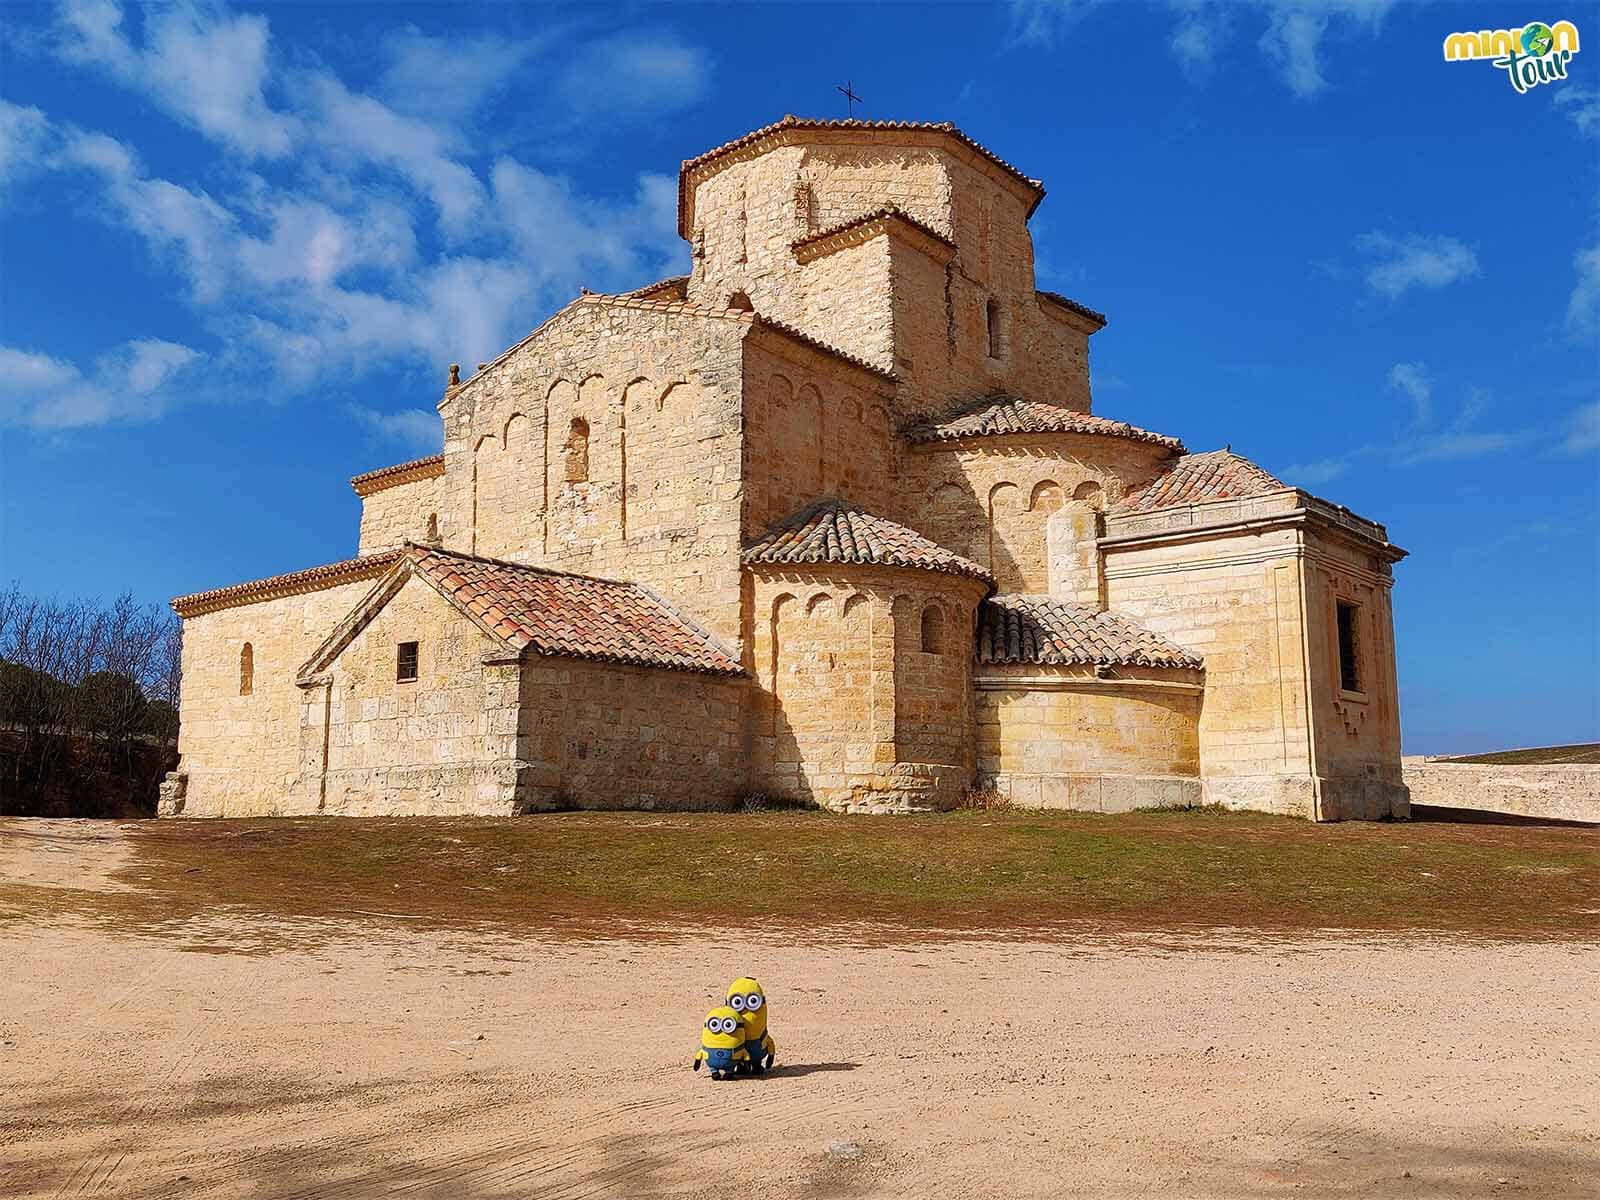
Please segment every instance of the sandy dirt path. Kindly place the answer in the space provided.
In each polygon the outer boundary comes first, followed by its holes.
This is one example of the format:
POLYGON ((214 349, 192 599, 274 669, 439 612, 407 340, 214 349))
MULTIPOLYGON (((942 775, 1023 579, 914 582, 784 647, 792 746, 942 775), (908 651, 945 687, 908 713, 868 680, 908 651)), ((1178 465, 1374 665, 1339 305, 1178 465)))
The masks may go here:
MULTIPOLYGON (((1597 1196, 1600 1186, 1600 946, 1329 936, 1285 940, 1085 935, 1048 941, 949 940, 873 945, 841 935, 821 940, 712 928, 679 942, 454 935, 348 923, 295 930, 293 943, 250 954, 259 931, 236 919, 151 938, 57 918, 0 928, 0 1196, 505 1197, 1597 1196), (688 1069, 700 1020, 726 980, 749 970, 766 982, 782 1069, 766 1079, 716 1084, 688 1069)), ((69 883, 56 864, 33 875, 69 883)))

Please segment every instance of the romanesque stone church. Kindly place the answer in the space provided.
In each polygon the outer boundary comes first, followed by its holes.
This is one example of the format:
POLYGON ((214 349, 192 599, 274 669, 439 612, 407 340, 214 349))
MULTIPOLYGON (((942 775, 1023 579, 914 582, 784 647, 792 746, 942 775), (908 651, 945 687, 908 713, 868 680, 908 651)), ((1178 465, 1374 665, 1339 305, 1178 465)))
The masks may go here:
POLYGON ((692 272, 621 294, 582 294, 468 379, 453 368, 440 403, 444 453, 355 476, 363 510, 355 558, 183 597, 182 767, 165 788, 164 811, 194 815, 512 813, 558 807, 722 808, 754 794, 861 812, 951 806, 978 787, 1025 805, 1103 811, 1205 802, 1327 819, 1404 815, 1390 592, 1398 550, 1382 526, 1297 488, 1228 449, 1191 453, 1179 439, 1091 412, 1089 343, 1107 319, 1083 303, 1036 287, 1029 223, 1045 188, 949 124, 787 119, 682 163, 677 216, 692 272))

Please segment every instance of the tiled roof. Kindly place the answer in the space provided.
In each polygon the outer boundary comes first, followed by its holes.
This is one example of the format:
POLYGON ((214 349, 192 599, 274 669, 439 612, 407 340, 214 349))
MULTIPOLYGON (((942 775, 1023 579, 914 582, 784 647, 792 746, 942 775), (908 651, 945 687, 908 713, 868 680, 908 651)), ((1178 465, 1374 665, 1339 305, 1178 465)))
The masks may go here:
POLYGON ((1102 328, 1108 323, 1105 314, 1090 308, 1061 294, 1052 291, 1042 290, 1037 290, 1035 295, 1054 302, 1096 323, 1102 328))
POLYGON ((1204 660, 1127 618, 1047 595, 1010 594, 993 596, 979 605, 977 661, 984 664, 1113 665, 1201 669, 1204 660))
POLYGON ((905 211, 891 205, 851 218, 824 230, 809 234, 791 243, 791 248, 798 254, 810 247, 878 222, 898 221, 953 252, 956 248, 954 243, 946 236, 905 211))
POLYGON ((687 292, 687 287, 690 276, 680 275, 666 278, 625 294, 637 299, 685 300, 687 292))
POLYGON ((442 453, 425 457, 359 474, 350 480, 351 485, 358 495, 365 496, 412 479, 435 477, 443 473, 444 459, 442 453))
POLYGON ((289 573, 177 597, 170 601, 170 605, 179 616, 186 617, 267 599, 317 590, 381 575, 397 561, 402 552, 397 549, 327 564, 289 573))
POLYGON ((777 524, 745 549, 743 556, 746 563, 795 564, 834 563, 901 567, 964 575, 991 583, 993 578, 985 568, 955 554, 906 527, 830 496, 814 502, 777 524))
POLYGON ((949 137, 985 159, 1032 191, 1034 195, 1028 211, 1030 217, 1045 194, 1042 182, 1029 177, 948 122, 934 122, 807 119, 790 114, 779 121, 750 132, 683 162, 679 174, 679 233, 686 239, 691 235, 686 223, 688 189, 687 183, 690 173, 720 158, 766 139, 778 139, 793 132, 812 131, 885 131, 930 132, 949 137))
POLYGON ((1149 511, 1169 507, 1264 495, 1285 490, 1289 486, 1249 460, 1224 449, 1196 454, 1187 454, 1170 462, 1153 480, 1127 495, 1117 507, 1123 511, 1149 511))
POLYGON ((1151 443, 1182 454, 1184 448, 1180 440, 1116 421, 1052 404, 1018 399, 1007 395, 993 395, 974 401, 939 419, 918 422, 905 430, 906 437, 914 443, 958 440, 966 438, 1032 433, 1077 433, 1114 437, 1151 443))
POLYGON ((743 671, 732 650, 645 585, 554 571, 414 545, 406 550, 413 569, 454 605, 513 651, 715 674, 739 674, 743 671))

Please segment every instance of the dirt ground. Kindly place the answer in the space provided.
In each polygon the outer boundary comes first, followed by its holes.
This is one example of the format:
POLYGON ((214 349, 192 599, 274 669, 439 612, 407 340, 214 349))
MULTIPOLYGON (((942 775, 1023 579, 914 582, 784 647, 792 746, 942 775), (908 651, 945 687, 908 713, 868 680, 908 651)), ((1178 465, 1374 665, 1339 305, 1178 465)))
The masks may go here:
MULTIPOLYGON (((977 930, 896 936, 866 927, 712 922, 580 938, 508 926, 445 927, 345 913, 330 921, 239 910, 133 927, 69 903, 0 923, 0 1193, 8 1197, 517 1197, 1596 1196, 1600 1190, 1600 940, 1479 938, 1466 933, 1059 929, 1046 938, 977 930), (716 1084, 688 1069, 700 1021, 728 979, 749 971, 766 984, 781 1069, 765 1079, 716 1084)), ((0 823, 0 885, 114 899, 143 887, 136 826, 0 823)))

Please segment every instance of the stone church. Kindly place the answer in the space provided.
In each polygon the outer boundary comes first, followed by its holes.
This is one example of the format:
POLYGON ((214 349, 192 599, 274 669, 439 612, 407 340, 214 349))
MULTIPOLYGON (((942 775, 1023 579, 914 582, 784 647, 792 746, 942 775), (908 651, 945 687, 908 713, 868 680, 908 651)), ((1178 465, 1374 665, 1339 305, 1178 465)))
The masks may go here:
POLYGON ((1091 412, 1089 344, 1107 318, 1082 303, 1036 287, 1029 223, 1045 188, 949 124, 786 119, 681 164, 677 228, 690 247, 691 272, 622 294, 583 293, 468 379, 453 367, 439 407, 444 453, 355 476, 362 514, 355 558, 175 599, 184 627, 181 766, 164 789, 163 811, 190 815, 512 813, 559 807, 722 808, 755 794, 859 812, 952 806, 976 787, 1023 805, 1099 811, 1208 802, 1327 820, 1404 815, 1390 589, 1399 550, 1380 525, 1295 487, 1226 449, 1191 454, 1179 439, 1091 412))

